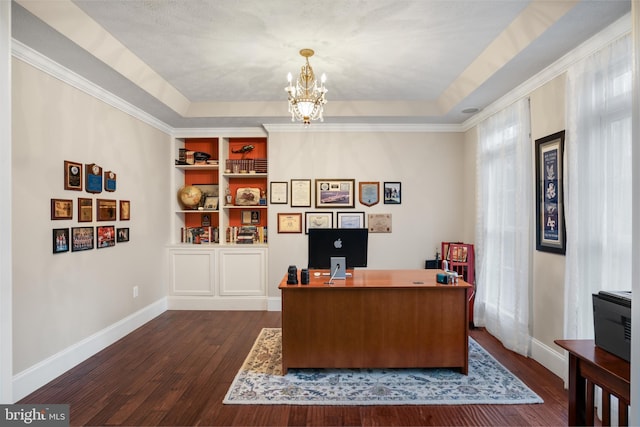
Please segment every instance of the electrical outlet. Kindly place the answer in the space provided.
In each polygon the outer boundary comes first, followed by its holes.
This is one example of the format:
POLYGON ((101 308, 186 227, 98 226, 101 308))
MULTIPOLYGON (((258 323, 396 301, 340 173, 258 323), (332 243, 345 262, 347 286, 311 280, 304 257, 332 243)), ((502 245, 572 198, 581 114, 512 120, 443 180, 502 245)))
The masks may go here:
POLYGON ((134 286, 133 289, 133 298, 137 298, 139 294, 139 290, 138 286, 134 286))

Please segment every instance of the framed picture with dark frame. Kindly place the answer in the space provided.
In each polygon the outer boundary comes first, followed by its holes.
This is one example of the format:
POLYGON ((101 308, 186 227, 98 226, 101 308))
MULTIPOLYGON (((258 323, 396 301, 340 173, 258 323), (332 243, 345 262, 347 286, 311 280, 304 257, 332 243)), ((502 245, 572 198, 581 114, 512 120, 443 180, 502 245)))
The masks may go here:
POLYGON ((283 182, 274 181, 270 183, 270 192, 269 190, 270 202, 272 204, 288 204, 288 182, 283 182))
POLYGON ((127 242, 129 242, 129 228, 117 228, 116 231, 116 239, 118 243, 127 242))
POLYGON ((73 200, 69 199, 57 199, 51 198, 51 220, 68 220, 73 218, 73 200))
POLYGON ((90 226, 83 227, 72 227, 71 232, 71 251, 74 252, 89 250, 92 250, 94 247, 94 227, 90 226))
POLYGON ((96 213, 97 221, 115 221, 117 212, 116 200, 108 199, 96 199, 96 213))
POLYGON ((305 234, 309 234, 309 229, 314 228, 333 228, 333 212, 305 212, 305 234))
POLYGON ((536 250, 560 254, 566 254, 566 235, 564 210, 563 173, 563 157, 565 130, 535 140, 536 188, 536 250))
POLYGON ((93 199, 89 198, 78 198, 78 222, 93 222, 93 199))
POLYGON ((111 225, 109 226, 97 226, 97 249, 115 246, 116 240, 115 226, 111 225))
POLYGON ((311 179, 291 179, 291 207, 311 207, 311 179))
POLYGON ((82 174, 82 169, 83 165, 80 163, 64 160, 64 189, 69 190, 82 191, 83 187, 82 174))
POLYGON ((316 189, 316 208, 353 208, 355 204, 355 179, 316 179, 315 183, 316 189))
POLYGON ((365 228, 365 212, 337 212, 337 228, 365 228))
POLYGON ((70 241, 69 234, 69 228, 59 228, 57 229, 53 229, 52 244, 53 253, 55 254, 58 253, 69 252, 69 246, 70 241))
POLYGON ((384 204, 401 204, 401 182, 384 182, 384 190, 383 188, 384 196, 384 204))

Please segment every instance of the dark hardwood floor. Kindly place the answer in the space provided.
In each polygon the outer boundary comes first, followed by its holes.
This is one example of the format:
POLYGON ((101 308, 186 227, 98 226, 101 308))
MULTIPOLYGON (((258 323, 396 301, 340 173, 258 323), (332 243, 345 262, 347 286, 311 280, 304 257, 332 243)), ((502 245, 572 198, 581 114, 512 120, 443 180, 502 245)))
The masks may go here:
POLYGON ((281 327, 280 312, 230 311, 168 311, 23 399, 18 403, 70 403, 71 425, 188 426, 423 426, 431 425, 489 426, 558 426, 567 424, 567 394, 560 379, 536 362, 508 351, 494 338, 483 329, 473 329, 470 335, 505 366, 544 399, 544 404, 528 405, 358 406, 236 405, 222 405, 222 400, 262 327, 281 327))

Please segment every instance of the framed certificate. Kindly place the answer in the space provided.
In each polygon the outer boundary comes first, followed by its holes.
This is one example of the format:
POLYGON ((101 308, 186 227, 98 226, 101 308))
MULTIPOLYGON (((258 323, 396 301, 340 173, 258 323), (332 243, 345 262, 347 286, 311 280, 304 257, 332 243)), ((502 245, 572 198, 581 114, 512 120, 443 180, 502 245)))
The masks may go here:
POLYGON ((311 179, 291 179, 291 207, 311 207, 311 179))
POLYGON ((333 212, 305 212, 305 234, 309 234, 309 229, 314 228, 333 228, 333 212))
POLYGON ((302 213, 278 213, 278 233, 302 233, 302 213))
POLYGON ((287 195, 287 190, 288 182, 270 182, 270 204, 288 204, 287 195))

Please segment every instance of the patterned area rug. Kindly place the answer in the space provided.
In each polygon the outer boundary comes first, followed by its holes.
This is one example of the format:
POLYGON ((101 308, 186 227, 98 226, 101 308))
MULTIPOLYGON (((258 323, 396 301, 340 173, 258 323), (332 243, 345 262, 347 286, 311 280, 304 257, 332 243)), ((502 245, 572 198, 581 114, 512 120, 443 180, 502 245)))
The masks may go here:
POLYGON ((469 338, 469 374, 466 376, 452 369, 290 369, 285 377, 281 375, 281 328, 265 328, 261 332, 233 382, 223 402, 227 404, 279 404, 302 405, 434 405, 487 404, 519 404, 542 403, 542 399, 490 355, 473 339, 469 338))

